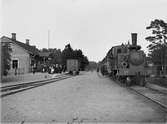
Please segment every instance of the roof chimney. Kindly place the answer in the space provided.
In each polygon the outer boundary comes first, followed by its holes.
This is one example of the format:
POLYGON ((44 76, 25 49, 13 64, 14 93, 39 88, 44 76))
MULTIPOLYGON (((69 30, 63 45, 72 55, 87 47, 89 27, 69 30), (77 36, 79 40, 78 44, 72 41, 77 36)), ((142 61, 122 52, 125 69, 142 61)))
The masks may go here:
POLYGON ((132 41, 132 46, 137 46, 137 33, 131 33, 132 41))
POLYGON ((26 40, 26 45, 29 45, 29 41, 31 40, 27 39, 26 40))
POLYGON ((16 33, 12 33, 12 40, 16 40, 16 33))

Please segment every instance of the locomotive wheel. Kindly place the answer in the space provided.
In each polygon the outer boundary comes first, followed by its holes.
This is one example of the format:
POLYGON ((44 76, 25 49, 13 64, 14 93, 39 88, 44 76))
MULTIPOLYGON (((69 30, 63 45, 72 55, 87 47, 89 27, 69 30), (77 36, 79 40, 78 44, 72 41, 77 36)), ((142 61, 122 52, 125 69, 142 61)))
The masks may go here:
POLYGON ((69 74, 73 75, 73 71, 69 71, 69 74))
POLYGON ((79 71, 77 71, 76 74, 79 75, 79 71))
POLYGON ((145 78, 143 77, 142 76, 139 80, 139 85, 141 86, 145 86, 146 82, 145 83, 145 78))
POLYGON ((141 86, 145 86, 146 82, 145 84, 145 78, 142 76, 137 76, 135 80, 136 80, 136 84, 141 86))
POLYGON ((129 87, 131 84, 130 82, 127 82, 126 85, 127 86, 129 87))
POLYGON ((123 78, 120 78, 120 82, 123 84, 127 83, 125 82, 127 81, 123 78))

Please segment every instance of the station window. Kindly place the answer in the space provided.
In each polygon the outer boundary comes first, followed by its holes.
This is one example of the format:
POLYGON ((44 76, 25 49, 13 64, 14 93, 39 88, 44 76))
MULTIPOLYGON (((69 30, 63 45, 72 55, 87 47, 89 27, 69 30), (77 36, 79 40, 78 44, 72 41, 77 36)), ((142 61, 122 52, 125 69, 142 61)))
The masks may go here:
POLYGON ((12 68, 15 69, 16 68, 17 70, 18 66, 18 60, 12 60, 12 68))

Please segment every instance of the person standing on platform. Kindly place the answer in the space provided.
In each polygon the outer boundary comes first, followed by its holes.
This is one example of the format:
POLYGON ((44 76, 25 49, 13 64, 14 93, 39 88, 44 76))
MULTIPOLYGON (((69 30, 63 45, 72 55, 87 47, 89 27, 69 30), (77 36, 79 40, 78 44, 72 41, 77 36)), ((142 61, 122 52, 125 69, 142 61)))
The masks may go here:
POLYGON ((34 64, 33 67, 33 74, 35 74, 36 68, 36 64, 34 64))

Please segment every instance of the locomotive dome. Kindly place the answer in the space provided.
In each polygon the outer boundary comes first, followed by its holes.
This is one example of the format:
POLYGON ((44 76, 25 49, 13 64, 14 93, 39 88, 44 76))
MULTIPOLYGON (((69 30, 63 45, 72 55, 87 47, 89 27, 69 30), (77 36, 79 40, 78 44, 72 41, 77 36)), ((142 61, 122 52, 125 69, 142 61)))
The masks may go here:
POLYGON ((131 52, 129 56, 129 59, 131 64, 136 66, 140 65, 144 63, 144 57, 142 53, 140 52, 131 52))

